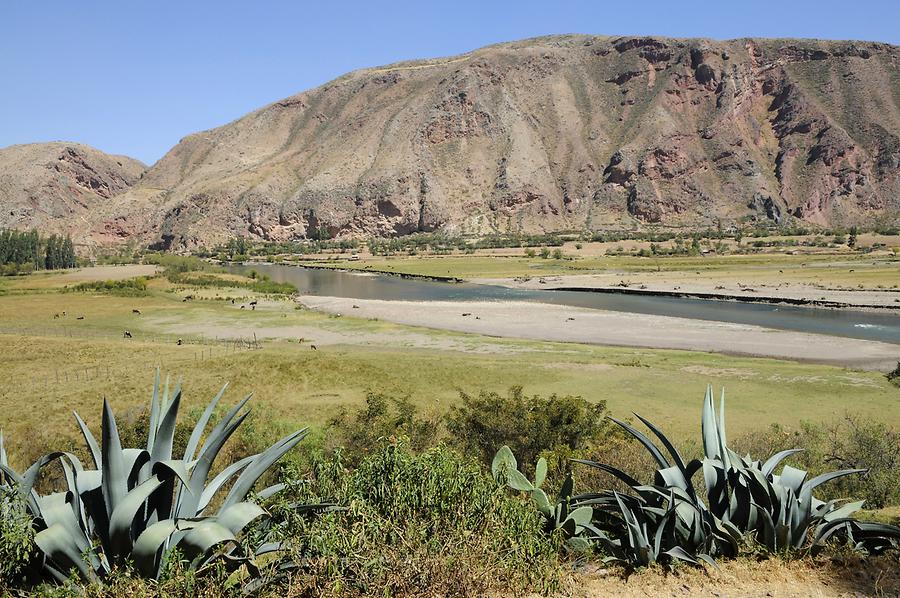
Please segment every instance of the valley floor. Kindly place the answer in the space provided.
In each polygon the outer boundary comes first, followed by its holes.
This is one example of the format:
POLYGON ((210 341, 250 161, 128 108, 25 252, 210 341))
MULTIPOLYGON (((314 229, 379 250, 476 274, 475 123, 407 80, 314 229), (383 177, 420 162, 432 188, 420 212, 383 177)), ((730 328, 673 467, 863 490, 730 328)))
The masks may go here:
MULTIPOLYGON (((143 408, 155 367, 185 380, 188 405, 201 405, 229 380, 234 396, 255 392, 260 410, 272 422, 323 424, 342 408, 359 406, 369 391, 409 397, 424 411, 443 413, 459 400, 459 392, 504 391, 521 384, 527 393, 580 395, 592 401, 606 401, 613 415, 628 417, 632 411, 663 422, 676 437, 697 438, 696 420, 706 384, 727 389, 735 434, 774 424, 794 427, 802 421, 835 421, 849 411, 896 425, 900 420, 897 390, 881 372, 831 365, 694 351, 597 345, 592 335, 617 333, 610 341, 626 344, 629 336, 671 338, 673 346, 683 332, 693 344, 723 337, 736 344, 744 337, 816 358, 830 342, 833 360, 884 361, 898 353, 859 341, 738 328, 711 323, 677 322, 679 333, 669 333, 652 318, 553 306, 482 305, 431 305, 427 311, 397 305, 311 297, 306 302, 342 315, 307 309, 289 300, 260 297, 257 309, 239 309, 253 297, 244 289, 197 289, 177 287, 160 278, 151 281, 146 296, 124 297, 88 292, 60 292, 63 286, 99 273, 89 268, 75 273, 43 274, 0 281, 7 294, 0 296, 0 376, 0 425, 13 445, 61 430, 71 431, 71 410, 96 423, 96 399, 107 395, 118 410, 143 408), (542 328, 569 331, 571 343, 533 339, 542 328), (434 329, 433 318, 442 318, 447 330, 434 329)), ((139 265, 101 271, 107 279, 147 273, 139 265)))

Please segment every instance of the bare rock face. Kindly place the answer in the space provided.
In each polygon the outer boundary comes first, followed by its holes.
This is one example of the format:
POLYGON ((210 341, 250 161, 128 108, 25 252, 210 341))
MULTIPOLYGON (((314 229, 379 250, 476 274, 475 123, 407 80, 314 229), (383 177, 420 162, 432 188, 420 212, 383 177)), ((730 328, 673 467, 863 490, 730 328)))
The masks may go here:
POLYGON ((46 232, 70 234, 79 242, 94 223, 99 208, 113 197, 122 194, 138 181, 146 166, 132 158, 109 155, 87 146, 73 143, 56 142, 13 146, 0 149, 0 228, 37 228, 46 232))
MULTIPOLYGON (((900 222, 900 48, 880 43, 742 39, 727 42, 640 37, 558 36, 497 45, 452 58, 405 63, 351 73, 329 83, 265 107, 223 127, 188 136, 153 166, 135 186, 109 200, 95 213, 92 233, 98 242, 133 237, 163 248, 208 246, 238 235, 273 241, 318 236, 386 236, 438 230, 459 233, 574 230, 651 224, 692 227, 747 221, 806 222, 825 226, 900 222)), ((114 192, 110 181, 76 183, 92 194, 114 192)))

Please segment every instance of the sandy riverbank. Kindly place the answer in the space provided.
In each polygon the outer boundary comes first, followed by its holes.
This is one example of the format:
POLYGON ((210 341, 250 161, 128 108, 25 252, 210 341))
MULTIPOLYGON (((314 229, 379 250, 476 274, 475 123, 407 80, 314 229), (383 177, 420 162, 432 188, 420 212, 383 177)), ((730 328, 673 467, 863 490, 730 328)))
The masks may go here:
POLYGON ((332 297, 304 296, 299 300, 308 307, 330 313, 383 320, 407 325, 481 334, 491 336, 593 344, 702 351, 814 362, 871 370, 890 370, 900 358, 900 347, 890 344, 863 340, 776 330, 747 325, 578 308, 566 306, 520 302, 416 302, 352 299, 332 297))
POLYGON ((503 286, 511 288, 544 290, 565 289, 595 289, 680 295, 711 296, 718 298, 748 301, 772 300, 783 299, 788 302, 837 304, 843 306, 866 309, 877 308, 889 308, 900 311, 900 290, 892 289, 875 290, 865 289, 832 288, 808 284, 781 282, 737 282, 730 278, 719 280, 708 278, 696 281, 683 273, 661 272, 644 272, 639 274, 606 273, 602 274, 536 277, 525 279, 501 278, 485 279, 474 279, 470 282, 503 286))

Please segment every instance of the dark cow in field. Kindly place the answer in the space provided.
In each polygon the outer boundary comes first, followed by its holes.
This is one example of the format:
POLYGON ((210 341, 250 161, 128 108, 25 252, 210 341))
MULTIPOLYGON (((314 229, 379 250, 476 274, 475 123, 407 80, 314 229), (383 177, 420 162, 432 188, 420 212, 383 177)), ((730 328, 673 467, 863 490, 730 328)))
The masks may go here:
POLYGON ((129 339, 133 338, 133 337, 129 330, 125 330, 123 336, 124 338, 128 338, 129 339))

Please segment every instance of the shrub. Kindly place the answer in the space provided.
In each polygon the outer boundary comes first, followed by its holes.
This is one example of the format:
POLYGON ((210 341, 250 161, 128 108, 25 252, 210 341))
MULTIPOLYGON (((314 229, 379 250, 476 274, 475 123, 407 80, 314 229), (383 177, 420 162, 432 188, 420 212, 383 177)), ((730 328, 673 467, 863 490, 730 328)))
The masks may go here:
POLYGON ((606 408, 605 402, 592 403, 580 397, 552 395, 546 398, 536 395, 527 397, 520 386, 510 388, 506 395, 483 391, 476 397, 461 393, 461 404, 453 407, 446 417, 447 428, 453 444, 465 454, 471 454, 487 465, 491 463, 498 447, 507 445, 522 463, 534 464, 543 453, 548 458, 551 479, 556 478, 567 468, 567 459, 591 445, 602 444, 612 427, 604 419, 606 408))
POLYGON ((900 362, 898 362, 896 368, 890 372, 887 373, 886 376, 889 381, 896 386, 900 386, 900 362))
POLYGON ((0 591, 3 590, 4 583, 14 583, 21 579, 27 566, 31 563, 36 551, 34 544, 34 528, 25 502, 12 487, 0 486, 0 591))
POLYGON ((147 295, 147 277, 138 277, 129 279, 119 280, 94 281, 81 283, 70 288, 64 289, 67 291, 100 293, 105 294, 130 297, 143 296, 147 295))
POLYGON ((407 397, 398 398, 371 392, 367 394, 365 407, 352 414, 344 410, 330 420, 329 428, 336 433, 331 436, 332 442, 344 448, 351 459, 355 459, 377 446, 379 440, 385 438, 408 437, 411 450, 420 451, 432 447, 436 443, 439 427, 439 419, 418 416, 417 409, 407 397))
POLYGON ((179 273, 167 276, 170 282, 194 287, 231 288, 240 288, 263 294, 277 294, 290 295, 298 291, 292 283, 280 283, 272 281, 265 275, 257 275, 244 280, 229 278, 223 278, 214 274, 190 274, 179 273))
MULTIPOLYGON (((425 595, 464 596, 478 595, 493 590, 554 590, 559 582, 557 539, 541 534, 541 519, 529 505, 509 495, 480 465, 442 445, 416 455, 403 438, 393 442, 382 441, 351 471, 341 452, 315 462, 312 475, 306 482, 293 484, 281 495, 286 504, 273 506, 273 518, 279 522, 273 532, 297 542, 295 549, 306 558, 307 568, 292 580, 292 588, 305 587, 308 595, 357 595, 420 596, 425 595), (307 503, 325 502, 349 505, 348 509, 328 513, 310 521, 288 503, 296 501, 307 503)), ((287 480, 298 479, 298 472, 287 471, 287 480)))

